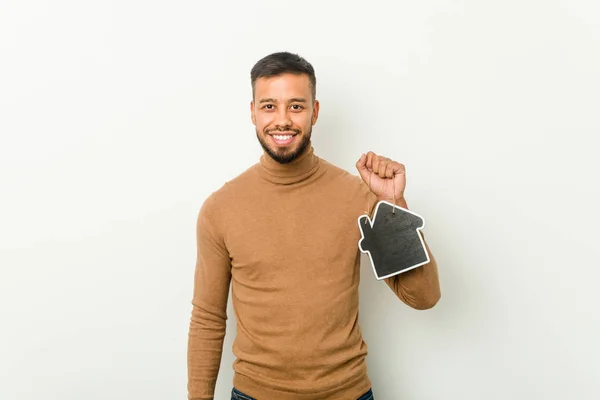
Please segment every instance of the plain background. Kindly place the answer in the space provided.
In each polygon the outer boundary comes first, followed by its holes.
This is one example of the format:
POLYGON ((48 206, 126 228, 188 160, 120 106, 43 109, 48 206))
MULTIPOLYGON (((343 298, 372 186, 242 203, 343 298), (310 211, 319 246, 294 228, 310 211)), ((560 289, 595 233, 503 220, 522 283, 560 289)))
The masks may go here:
MULTIPOLYGON (((401 303, 363 260, 360 319, 369 348, 368 364, 377 399, 567 399, 600 399, 599 227, 600 45, 600 5, 596 0, 420 1, 222 1, 0 1, 0 398, 4 400, 61 399, 184 399, 186 395, 186 350, 195 257, 195 226, 198 209, 210 193, 257 161, 261 153, 250 119, 250 69, 257 60, 274 51, 288 50, 304 56, 316 67, 321 114, 312 136, 316 154, 353 173, 360 153, 371 150, 406 164, 408 207, 426 218, 425 233, 439 265, 443 297, 433 310, 415 311, 401 303)), ((231 311, 216 399, 226 399, 231 386, 235 322, 231 311)))

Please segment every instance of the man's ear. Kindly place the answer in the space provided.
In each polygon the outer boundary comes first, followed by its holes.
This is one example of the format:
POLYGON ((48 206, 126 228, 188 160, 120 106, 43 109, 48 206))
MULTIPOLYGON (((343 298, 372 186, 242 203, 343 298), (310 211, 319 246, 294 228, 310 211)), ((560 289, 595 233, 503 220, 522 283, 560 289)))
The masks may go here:
POLYGON ((250 104, 251 118, 253 125, 256 125, 256 120, 254 110, 254 100, 252 100, 250 104))
POLYGON ((318 100, 315 100, 313 104, 312 124, 313 126, 316 124, 318 117, 319 112, 320 104, 318 100))

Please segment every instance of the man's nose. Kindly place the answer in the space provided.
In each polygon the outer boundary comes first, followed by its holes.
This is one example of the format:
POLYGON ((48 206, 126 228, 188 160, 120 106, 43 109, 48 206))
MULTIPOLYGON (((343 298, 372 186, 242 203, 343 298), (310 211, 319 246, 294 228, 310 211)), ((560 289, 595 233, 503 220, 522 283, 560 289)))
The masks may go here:
POLYGON ((281 128, 284 127, 291 127, 292 123, 290 116, 289 111, 286 107, 280 107, 277 112, 276 119, 276 125, 281 128))

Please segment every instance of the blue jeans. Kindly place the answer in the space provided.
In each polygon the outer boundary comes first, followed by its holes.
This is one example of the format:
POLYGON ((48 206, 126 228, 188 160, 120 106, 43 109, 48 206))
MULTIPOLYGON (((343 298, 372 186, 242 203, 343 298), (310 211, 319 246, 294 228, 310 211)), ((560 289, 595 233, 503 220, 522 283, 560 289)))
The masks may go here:
MULTIPOLYGON (((232 395, 231 400, 257 400, 239 391, 234 387, 232 390, 231 397, 232 395)), ((371 389, 365 393, 356 400, 374 400, 374 396, 372 391, 371 389)))

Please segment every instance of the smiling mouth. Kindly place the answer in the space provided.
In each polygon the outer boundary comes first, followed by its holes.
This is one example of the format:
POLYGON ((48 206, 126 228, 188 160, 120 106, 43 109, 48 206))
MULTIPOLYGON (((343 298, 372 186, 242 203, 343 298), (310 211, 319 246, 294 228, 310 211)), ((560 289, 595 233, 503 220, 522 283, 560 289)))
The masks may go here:
POLYGON ((273 137, 279 140, 285 140, 289 139, 297 134, 272 134, 273 137))
POLYGON ((294 137, 298 134, 296 133, 290 133, 288 134, 269 134, 273 139, 274 142, 278 145, 287 145, 291 143, 294 139, 294 137))

